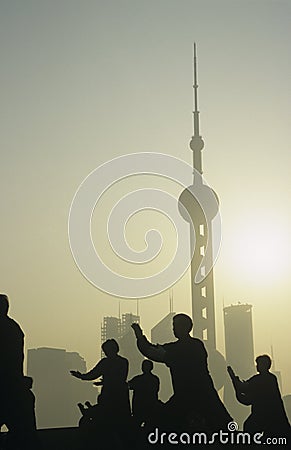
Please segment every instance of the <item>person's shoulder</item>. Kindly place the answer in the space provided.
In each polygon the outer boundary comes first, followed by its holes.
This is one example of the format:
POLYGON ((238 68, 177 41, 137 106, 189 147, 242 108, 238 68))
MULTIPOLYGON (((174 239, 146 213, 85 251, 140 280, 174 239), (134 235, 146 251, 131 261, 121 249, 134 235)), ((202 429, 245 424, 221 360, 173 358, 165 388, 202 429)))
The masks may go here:
POLYGON ((256 374, 254 375, 248 379, 243 382, 247 383, 256 383, 261 381, 261 376, 260 374, 256 374))
POLYGON ((191 342, 196 345, 203 347, 205 347, 205 345, 204 345, 203 341, 198 338, 192 337, 190 337, 191 342))
POLYGON ((8 316, 7 317, 7 324, 9 324, 9 327, 14 330, 14 331, 19 333, 20 335, 24 336, 24 333, 20 326, 15 320, 8 316))
POLYGON ((109 363, 108 362, 108 358, 106 357, 104 357, 100 359, 97 363, 97 365, 100 365, 98 366, 105 364, 109 363))
POLYGON ((128 359, 120 355, 117 355, 118 360, 123 364, 128 364, 128 359))
POLYGON ((278 380, 277 376, 273 373, 272 372, 268 372, 268 376, 270 380, 273 380, 271 381, 275 384, 278 384, 278 380))
POLYGON ((172 342, 170 342, 163 344, 158 344, 159 346, 164 348, 166 350, 170 349, 177 346, 178 340, 172 342))
POLYGON ((143 376, 141 375, 137 375, 135 376, 130 380, 127 382, 131 385, 132 384, 135 384, 139 382, 141 377, 143 376))
POLYGON ((198 338, 195 338, 191 337, 190 340, 192 346, 193 344, 193 347, 197 347, 196 348, 206 352, 206 348, 204 342, 198 338))

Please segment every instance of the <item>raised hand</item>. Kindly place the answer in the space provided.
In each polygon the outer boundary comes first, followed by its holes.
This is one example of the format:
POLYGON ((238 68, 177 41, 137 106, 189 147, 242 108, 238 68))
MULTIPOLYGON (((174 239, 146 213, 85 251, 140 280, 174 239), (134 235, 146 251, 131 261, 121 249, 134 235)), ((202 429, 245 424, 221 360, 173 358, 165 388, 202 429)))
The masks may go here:
POLYGON ((235 374, 231 366, 227 366, 227 370, 231 378, 235 377, 235 374))
POLYGON ((133 330, 135 334, 136 338, 137 338, 141 337, 143 333, 141 328, 139 324, 137 323, 133 323, 131 326, 131 327, 133 330))

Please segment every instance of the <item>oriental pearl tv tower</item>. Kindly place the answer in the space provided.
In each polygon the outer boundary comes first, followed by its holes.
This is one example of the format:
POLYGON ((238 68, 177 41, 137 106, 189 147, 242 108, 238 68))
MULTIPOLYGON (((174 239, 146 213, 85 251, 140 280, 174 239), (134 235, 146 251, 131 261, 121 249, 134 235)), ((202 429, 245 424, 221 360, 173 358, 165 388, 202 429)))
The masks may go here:
POLYGON ((191 286, 192 314, 194 326, 194 336, 204 341, 208 351, 209 357, 209 365, 217 390, 223 386, 226 375, 224 358, 216 349, 215 313, 213 267, 213 239, 212 228, 213 220, 218 213, 219 209, 219 202, 216 194, 205 182, 203 178, 202 159, 202 151, 204 147, 204 142, 199 132, 198 90, 197 75, 197 68, 196 45, 194 43, 194 112, 193 110, 194 133, 190 142, 190 148, 193 153, 193 183, 181 193, 179 200, 179 211, 183 218, 189 222, 189 216, 192 221, 192 228, 190 227, 190 244, 194 251, 191 263, 191 286), (189 215, 184 213, 184 207, 189 215))

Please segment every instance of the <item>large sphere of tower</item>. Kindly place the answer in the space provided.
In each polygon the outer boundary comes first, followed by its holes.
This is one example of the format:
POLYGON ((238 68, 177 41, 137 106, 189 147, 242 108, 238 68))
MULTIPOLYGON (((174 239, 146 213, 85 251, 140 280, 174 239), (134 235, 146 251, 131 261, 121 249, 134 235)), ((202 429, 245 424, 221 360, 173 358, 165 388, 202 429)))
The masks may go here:
POLYGON ((200 223, 205 221, 205 217, 206 219, 211 220, 217 215, 219 208, 219 200, 217 195, 213 189, 208 186, 204 184, 194 184, 187 187, 181 194, 179 198, 179 211, 184 220, 189 222, 191 218, 194 225, 198 222, 200 223))

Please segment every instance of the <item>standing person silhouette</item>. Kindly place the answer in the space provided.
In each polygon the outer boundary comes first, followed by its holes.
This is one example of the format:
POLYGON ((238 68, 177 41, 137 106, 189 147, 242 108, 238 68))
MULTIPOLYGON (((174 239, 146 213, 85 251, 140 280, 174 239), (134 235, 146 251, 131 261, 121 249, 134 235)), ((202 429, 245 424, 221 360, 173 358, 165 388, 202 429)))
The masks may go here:
POLYGON ((0 373, 1 387, 3 382, 5 385, 5 391, 8 385, 9 386, 22 379, 23 375, 24 348, 24 334, 21 328, 17 322, 8 316, 9 305, 8 296, 5 294, 0 294, 0 360, 1 368, 0 373))
POLYGON ((232 420, 220 399, 216 391, 211 377, 209 373, 207 360, 208 356, 204 345, 202 341, 196 338, 192 338, 190 335, 193 325, 191 318, 184 314, 178 314, 173 317, 173 331, 177 341, 168 343, 161 345, 154 345, 149 342, 143 334, 142 330, 138 324, 131 324, 137 339, 137 345, 142 354, 153 361, 165 363, 169 368, 171 375, 174 394, 166 404, 166 413, 168 417, 167 421, 172 421, 175 426, 178 422, 182 426, 186 423, 195 422, 201 426, 202 423, 206 429, 213 430, 223 428, 232 420))
POLYGON ((8 296, 5 294, 0 294, 0 415, 4 421, 8 413, 11 425, 14 422, 13 417, 13 411, 11 411, 11 403, 17 403, 17 398, 15 398, 15 390, 22 388, 24 351, 24 334, 18 323, 8 316, 9 305, 8 296))
POLYGON ((132 409, 133 417, 137 426, 141 426, 143 422, 147 425, 152 421, 152 419, 158 412, 159 407, 161 403, 159 402, 158 395, 160 385, 160 381, 158 377, 152 373, 153 365, 152 361, 148 360, 144 360, 142 363, 142 374, 138 375, 131 379, 128 383, 130 389, 133 390, 132 409))
POLYGON ((9 430, 9 436, 11 442, 22 441, 23 449, 25 446, 24 435, 29 428, 23 420, 23 414, 24 412, 22 399, 25 390, 23 370, 24 352, 24 334, 20 326, 15 320, 8 316, 9 306, 8 296, 5 294, 0 294, 0 410, 1 424, 5 424, 9 430))
POLYGON ((231 367, 228 365, 228 372, 232 380, 238 401, 243 404, 247 405, 251 405, 251 413, 244 423, 244 430, 251 433, 260 432, 264 432, 271 436, 282 433, 290 432, 290 427, 282 399, 276 376, 269 371, 272 363, 271 358, 267 355, 261 355, 256 358, 256 366, 258 373, 246 381, 242 381, 235 374, 231 367))
POLYGON ((110 418, 110 421, 113 421, 128 418, 130 417, 130 407, 127 381, 128 369, 128 360, 122 356, 118 355, 119 349, 118 343, 113 339, 109 339, 102 344, 102 349, 105 354, 105 358, 103 358, 88 372, 83 374, 78 371, 71 370, 70 372, 73 376, 82 380, 94 380, 102 376, 102 387, 100 395, 98 397, 98 410, 103 419, 110 418))

